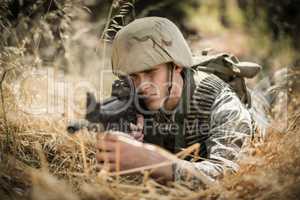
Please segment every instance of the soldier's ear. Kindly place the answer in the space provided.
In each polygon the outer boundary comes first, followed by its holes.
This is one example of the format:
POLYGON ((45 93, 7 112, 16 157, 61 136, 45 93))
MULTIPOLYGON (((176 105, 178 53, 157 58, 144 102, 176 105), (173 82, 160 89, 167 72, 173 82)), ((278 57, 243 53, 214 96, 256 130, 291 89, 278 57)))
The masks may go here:
POLYGON ((181 66, 175 65, 174 64, 175 68, 175 73, 181 74, 180 73, 182 72, 183 68, 181 66))

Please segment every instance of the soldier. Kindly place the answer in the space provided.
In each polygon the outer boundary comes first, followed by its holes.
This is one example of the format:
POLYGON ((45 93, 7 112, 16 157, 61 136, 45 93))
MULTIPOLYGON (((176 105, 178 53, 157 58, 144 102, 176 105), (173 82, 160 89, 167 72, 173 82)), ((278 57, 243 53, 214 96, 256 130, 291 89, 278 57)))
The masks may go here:
MULTIPOLYGON (((112 51, 112 69, 115 74, 129 75, 133 82, 136 89, 143 99, 145 114, 138 115, 137 125, 131 125, 131 135, 137 140, 141 142, 155 144, 175 153, 191 145, 199 143, 201 147, 198 162, 191 162, 191 157, 184 160, 179 159, 175 164, 158 168, 151 174, 155 178, 163 178, 167 180, 182 180, 186 178, 187 168, 192 168, 213 180, 223 175, 225 171, 236 172, 239 167, 236 160, 244 142, 253 132, 252 119, 249 111, 229 85, 214 74, 193 69, 193 60, 190 49, 178 27, 167 19, 159 17, 147 17, 133 21, 118 32, 113 42, 112 51)), ((150 150, 142 145, 135 145, 120 141, 115 135, 108 135, 98 143, 97 161, 102 162, 107 159, 110 165, 110 170, 115 170, 115 162, 116 142, 120 148, 120 169, 125 170, 160 163, 169 160, 165 156, 150 150)))

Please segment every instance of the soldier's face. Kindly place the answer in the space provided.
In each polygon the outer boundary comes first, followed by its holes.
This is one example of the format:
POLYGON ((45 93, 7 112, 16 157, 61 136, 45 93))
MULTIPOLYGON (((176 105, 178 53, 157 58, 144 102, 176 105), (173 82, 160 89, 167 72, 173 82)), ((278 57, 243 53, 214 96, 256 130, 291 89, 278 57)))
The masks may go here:
POLYGON ((162 64, 154 67, 153 69, 137 73, 131 74, 130 76, 139 94, 141 95, 144 100, 145 105, 146 105, 149 110, 157 110, 162 107, 163 107, 164 101, 165 101, 168 94, 168 82, 169 70, 167 65, 166 64, 162 64))

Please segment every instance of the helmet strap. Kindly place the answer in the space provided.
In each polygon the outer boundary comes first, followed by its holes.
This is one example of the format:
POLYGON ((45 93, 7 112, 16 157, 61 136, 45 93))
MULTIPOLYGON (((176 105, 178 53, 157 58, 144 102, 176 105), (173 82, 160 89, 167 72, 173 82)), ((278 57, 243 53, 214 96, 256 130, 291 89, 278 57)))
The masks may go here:
POLYGON ((169 72, 170 76, 169 74, 168 78, 169 76, 168 85, 169 83, 168 88, 168 99, 170 96, 172 87, 173 83, 172 85, 173 79, 174 64, 172 63, 171 63, 168 68, 170 69, 169 72))
POLYGON ((173 79, 173 74, 174 68, 175 68, 173 63, 169 63, 171 64, 168 64, 168 78, 167 82, 168 81, 167 96, 166 101, 165 99, 164 104, 166 104, 166 103, 169 99, 171 94, 173 79))

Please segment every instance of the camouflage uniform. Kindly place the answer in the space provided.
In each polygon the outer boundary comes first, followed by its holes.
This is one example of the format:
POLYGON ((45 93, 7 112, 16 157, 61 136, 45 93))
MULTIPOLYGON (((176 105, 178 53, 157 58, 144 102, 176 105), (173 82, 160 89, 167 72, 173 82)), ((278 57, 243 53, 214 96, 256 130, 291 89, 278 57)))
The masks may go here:
POLYGON ((172 113, 167 113, 157 112, 151 120, 146 118, 145 123, 151 122, 151 125, 146 124, 144 132, 145 136, 145 142, 156 144, 165 148, 174 153, 196 143, 200 143, 200 149, 198 162, 190 162, 186 161, 178 162, 174 167, 175 180, 183 180, 186 176, 186 166, 190 165, 196 169, 200 170, 213 179, 222 176, 225 169, 232 172, 236 172, 238 168, 236 161, 238 155, 246 138, 250 136, 253 131, 251 115, 228 84, 224 82, 214 75, 188 69, 185 72, 185 83, 182 97, 177 109, 172 113), (164 128, 155 126, 155 123, 159 125, 164 124, 164 128), (156 128, 155 132, 152 131, 156 128))
POLYGON ((159 111, 152 115, 145 115, 144 138, 145 142, 156 144, 165 148, 174 153, 175 153, 195 143, 200 143, 199 162, 192 162, 188 159, 177 162, 173 167, 175 179, 179 181, 186 178, 186 166, 190 166, 202 172, 212 179, 222 176, 225 169, 234 172, 239 168, 236 160, 246 138, 250 136, 253 131, 251 115, 239 98, 229 85, 216 76, 205 72, 198 71, 192 68, 193 60, 190 50, 181 33, 175 25, 165 18, 153 17, 149 17, 136 20, 119 31, 113 43, 112 56, 112 66, 114 74, 129 74, 150 69, 154 66, 159 64, 172 62, 184 68, 183 72, 184 86, 182 96, 177 108, 172 113, 166 113, 159 111))

